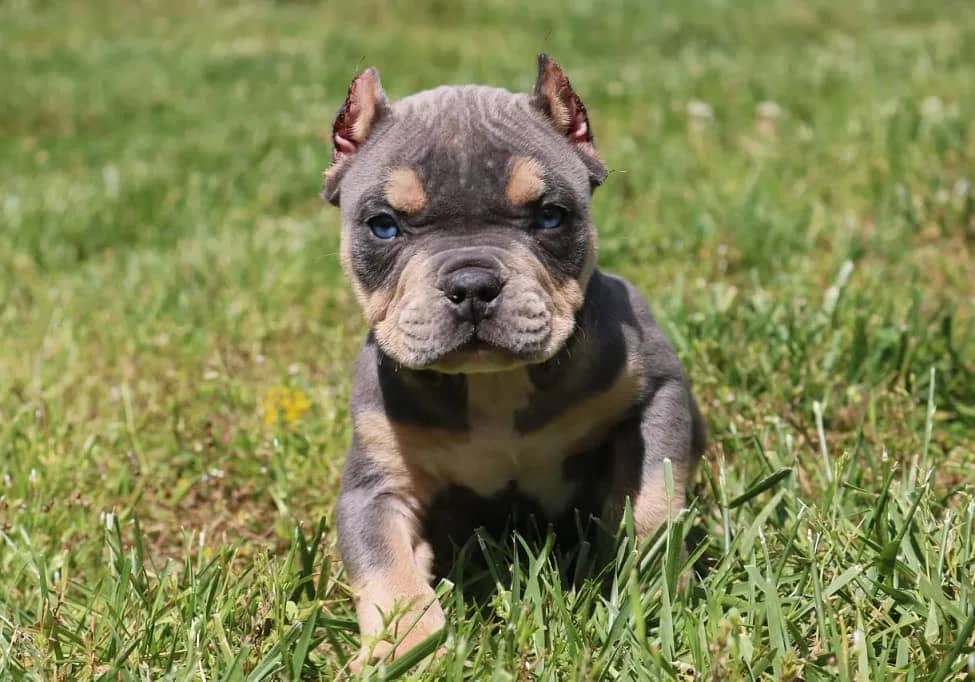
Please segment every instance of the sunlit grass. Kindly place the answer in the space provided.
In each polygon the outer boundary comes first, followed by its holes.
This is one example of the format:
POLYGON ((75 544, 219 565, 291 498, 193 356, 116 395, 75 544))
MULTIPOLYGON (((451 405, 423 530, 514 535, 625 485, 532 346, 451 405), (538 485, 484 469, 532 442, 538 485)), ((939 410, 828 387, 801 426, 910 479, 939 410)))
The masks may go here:
POLYGON ((975 495, 975 8, 968 3, 750 2, 738 3, 344 3, 7 3, 0 7, 0 615, 0 677, 19 679, 334 679, 357 651, 357 627, 330 520, 350 428, 346 404, 355 349, 365 329, 338 262, 337 212, 317 197, 330 121, 356 68, 373 63, 392 97, 445 82, 485 82, 515 89, 531 87, 537 50, 557 56, 586 100, 601 152, 613 171, 594 199, 602 265, 639 284, 690 371, 712 439, 689 509, 644 547, 637 547, 625 526, 609 570, 587 582, 562 581, 567 560, 547 544, 473 540, 468 556, 484 556, 494 593, 476 604, 449 581, 438 587, 450 623, 445 633, 398 662, 370 669, 378 679, 746 679, 943 680, 975 675, 975 495))

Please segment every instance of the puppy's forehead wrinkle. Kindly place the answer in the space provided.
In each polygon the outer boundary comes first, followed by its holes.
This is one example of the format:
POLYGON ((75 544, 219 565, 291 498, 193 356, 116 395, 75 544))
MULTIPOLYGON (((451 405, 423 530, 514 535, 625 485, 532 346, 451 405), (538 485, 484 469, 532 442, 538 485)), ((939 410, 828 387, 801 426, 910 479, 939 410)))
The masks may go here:
MULTIPOLYGON (((480 86, 445 86, 406 97, 394 105, 396 137, 406 140, 414 140, 422 149, 431 145, 447 147, 455 156, 465 159, 482 161, 497 172, 503 169, 510 155, 527 152, 539 159, 550 157, 563 166, 573 165, 574 155, 562 139, 551 131, 551 126, 531 105, 527 95, 511 93, 503 89, 480 86)), ((574 170, 583 171, 581 164, 574 170)))
POLYGON ((462 133, 465 127, 491 120, 510 120, 532 111, 527 95, 512 93, 503 89, 476 85, 472 86, 443 86, 411 95, 394 103, 394 118, 399 121, 408 120, 416 124, 440 124, 445 131, 453 129, 462 133))

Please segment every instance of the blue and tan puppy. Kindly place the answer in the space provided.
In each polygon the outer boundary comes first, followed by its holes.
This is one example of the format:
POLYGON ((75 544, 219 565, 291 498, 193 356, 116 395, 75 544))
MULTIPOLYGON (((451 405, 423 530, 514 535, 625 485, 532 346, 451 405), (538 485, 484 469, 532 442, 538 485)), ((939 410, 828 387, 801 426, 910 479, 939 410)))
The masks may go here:
MULTIPOLYGON (((534 92, 522 95, 484 86, 441 87, 390 102, 372 68, 355 77, 333 127, 333 161, 325 174, 324 197, 342 209, 342 261, 371 329, 358 356, 351 402, 354 430, 337 509, 340 551, 356 593, 365 656, 390 611, 402 614, 392 629, 407 633, 395 655, 442 627, 445 618, 430 586, 434 571, 454 543, 461 546, 477 526, 503 528, 505 515, 517 504, 554 526, 583 514, 616 523, 629 496, 639 534, 651 534, 667 517, 663 459, 670 458, 679 501, 705 441, 703 425, 681 365, 638 290, 625 281, 596 269, 597 237, 590 210, 592 192, 608 175, 596 151, 586 109, 559 66, 542 54, 534 92)), ((390 654, 390 643, 379 643, 373 654, 390 654)))

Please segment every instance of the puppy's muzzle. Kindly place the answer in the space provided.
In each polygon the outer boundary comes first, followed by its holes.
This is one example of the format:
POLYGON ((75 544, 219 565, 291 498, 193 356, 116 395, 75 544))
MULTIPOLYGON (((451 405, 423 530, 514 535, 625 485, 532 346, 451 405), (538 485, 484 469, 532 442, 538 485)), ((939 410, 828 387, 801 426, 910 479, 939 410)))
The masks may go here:
POLYGON ((437 286, 444 294, 449 303, 450 311, 457 321, 476 324, 480 321, 491 317, 497 307, 498 299, 504 286, 501 264, 494 258, 480 254, 470 254, 464 253, 450 259, 441 267, 438 276, 437 286))

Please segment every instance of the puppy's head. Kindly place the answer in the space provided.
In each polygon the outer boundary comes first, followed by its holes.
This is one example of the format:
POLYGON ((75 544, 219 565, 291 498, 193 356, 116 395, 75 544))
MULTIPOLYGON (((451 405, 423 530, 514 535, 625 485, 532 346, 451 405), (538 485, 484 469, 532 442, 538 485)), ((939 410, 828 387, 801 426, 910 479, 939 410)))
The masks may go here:
POLYGON ((333 126, 333 162, 325 174, 324 197, 342 209, 342 262, 381 349, 396 361, 411 368, 455 372, 493 371, 547 360, 557 353, 572 333, 595 262, 596 236, 590 213, 591 191, 606 178, 606 170, 596 153, 586 110, 557 63, 541 54, 537 82, 531 95, 478 86, 444 86, 390 103, 373 68, 355 77, 333 126))

